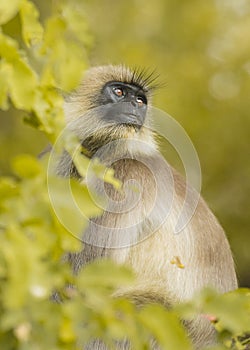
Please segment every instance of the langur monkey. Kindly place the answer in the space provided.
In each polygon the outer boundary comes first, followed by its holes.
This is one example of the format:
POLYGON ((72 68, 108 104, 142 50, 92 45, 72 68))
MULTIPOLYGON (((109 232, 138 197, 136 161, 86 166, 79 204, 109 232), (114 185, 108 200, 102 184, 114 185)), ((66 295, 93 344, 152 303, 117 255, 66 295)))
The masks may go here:
MULTIPOLYGON (((189 299, 203 287, 210 286, 222 293, 238 288, 233 260, 228 242, 221 226, 204 201, 195 190, 188 186, 183 178, 163 160, 159 153, 153 133, 150 129, 151 104, 153 85, 151 76, 145 77, 143 73, 123 66, 109 65, 91 68, 87 71, 80 86, 65 100, 65 112, 68 128, 78 136, 86 153, 89 158, 99 158, 105 165, 114 169, 114 176, 122 182, 122 189, 118 190, 97 178, 91 177, 88 184, 94 191, 108 198, 103 215, 92 219, 83 235, 84 246, 82 251, 76 254, 70 253, 69 258, 76 273, 84 265, 96 259, 109 258, 120 264, 128 265, 134 270, 138 281, 136 287, 123 291, 118 291, 117 294, 127 296, 137 304, 160 302, 167 307, 189 299), (179 234, 175 234, 174 229, 177 217, 181 211, 187 190, 191 191, 191 200, 197 200, 197 206, 193 216, 179 234)), ((211 344, 215 341, 215 332, 207 319, 201 317, 195 320, 187 328, 196 350, 211 344)), ((65 152, 58 164, 58 175, 79 177, 73 161, 65 152)), ((98 339, 87 345, 85 349, 107 349, 98 339)), ((117 349, 130 349, 127 341, 117 345, 117 349)), ((152 349, 158 349, 157 345, 152 344, 152 349)))

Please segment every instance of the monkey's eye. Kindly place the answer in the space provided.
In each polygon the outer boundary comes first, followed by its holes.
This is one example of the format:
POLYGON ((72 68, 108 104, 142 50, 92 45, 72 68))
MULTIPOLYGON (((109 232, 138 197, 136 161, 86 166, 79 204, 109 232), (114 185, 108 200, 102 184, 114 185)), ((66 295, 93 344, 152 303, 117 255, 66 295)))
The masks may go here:
POLYGON ((146 99, 140 96, 137 96, 136 101, 138 103, 139 107, 140 107, 147 103, 146 99))
POLYGON ((113 90, 116 96, 121 97, 125 94, 124 93, 123 89, 119 87, 115 87, 113 90))

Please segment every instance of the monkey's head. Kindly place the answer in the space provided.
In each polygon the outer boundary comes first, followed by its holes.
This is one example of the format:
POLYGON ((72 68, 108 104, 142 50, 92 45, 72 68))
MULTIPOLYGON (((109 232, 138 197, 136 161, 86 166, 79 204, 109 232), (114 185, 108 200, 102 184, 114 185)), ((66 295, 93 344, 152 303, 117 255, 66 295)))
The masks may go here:
POLYGON ((69 128, 76 133, 85 147, 93 154, 97 149, 111 141, 121 139, 134 139, 153 143, 151 132, 148 128, 150 124, 149 112, 154 78, 152 74, 146 75, 145 71, 131 70, 122 65, 115 66, 109 65, 91 68, 87 71, 81 84, 66 100, 65 105, 65 112, 69 128))

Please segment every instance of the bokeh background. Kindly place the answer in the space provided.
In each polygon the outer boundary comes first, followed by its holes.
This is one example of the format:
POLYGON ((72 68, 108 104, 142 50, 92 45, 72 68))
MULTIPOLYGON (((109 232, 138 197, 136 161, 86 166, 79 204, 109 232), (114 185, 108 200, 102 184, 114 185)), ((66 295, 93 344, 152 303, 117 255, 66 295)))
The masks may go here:
MULTIPOLYGON (((187 131, 198 153, 202 169, 202 193, 227 232, 234 255, 241 287, 250 285, 250 100, 250 0, 217 0, 205 1, 157 0, 151 1, 135 0, 121 1, 101 0, 85 0, 86 17, 93 37, 90 65, 95 65, 111 63, 124 63, 134 67, 144 67, 156 70, 165 86, 158 90, 154 99, 155 106, 164 110, 174 117, 187 131)), ((10 158, 21 153, 38 154, 47 144, 45 136, 23 123, 23 114, 12 109, 7 113, 0 112, 0 163, 1 175, 10 174, 10 158)), ((183 171, 181 163, 177 155, 169 145, 163 144, 164 154, 171 164, 183 171)), ((49 9, 40 1, 35 2, 44 15, 49 9)), ((15 19, 10 25, 10 30, 15 31, 15 19)))

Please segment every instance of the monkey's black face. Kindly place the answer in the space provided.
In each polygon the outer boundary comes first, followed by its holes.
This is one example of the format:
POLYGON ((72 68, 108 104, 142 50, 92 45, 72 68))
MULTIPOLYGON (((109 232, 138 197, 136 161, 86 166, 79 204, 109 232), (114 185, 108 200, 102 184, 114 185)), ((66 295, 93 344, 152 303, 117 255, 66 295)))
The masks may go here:
POLYGON ((104 113, 102 117, 108 122, 126 125, 135 127, 136 129, 140 129, 144 122, 146 116, 147 108, 147 99, 145 91, 140 87, 133 84, 126 83, 115 81, 113 81, 106 84, 103 89, 100 98, 99 103, 105 106, 104 113))

